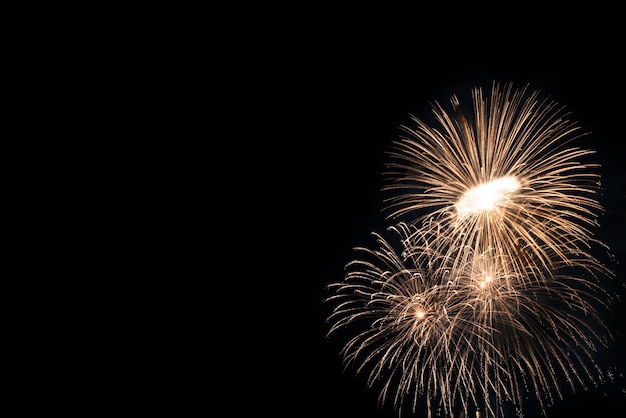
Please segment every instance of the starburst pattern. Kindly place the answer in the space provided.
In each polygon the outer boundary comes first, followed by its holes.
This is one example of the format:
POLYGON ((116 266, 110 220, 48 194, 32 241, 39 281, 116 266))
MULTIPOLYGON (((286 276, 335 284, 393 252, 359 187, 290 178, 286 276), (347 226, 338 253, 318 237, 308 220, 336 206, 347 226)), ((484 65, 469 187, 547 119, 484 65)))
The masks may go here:
POLYGON ((573 390, 602 382, 606 378, 597 358, 597 348, 608 346, 611 336, 601 317, 610 307, 611 298, 602 285, 603 278, 610 278, 613 272, 590 254, 594 246, 606 247, 592 236, 601 207, 596 198, 600 182, 593 163, 581 162, 593 152, 572 145, 581 135, 580 130, 553 101, 539 101, 539 93, 493 84, 490 98, 486 99, 481 89, 473 89, 473 114, 467 116, 456 96, 451 99, 452 113, 435 103, 433 110, 440 127, 432 128, 414 117, 415 128, 402 127, 404 134, 393 146, 386 190, 396 193, 386 201, 390 218, 398 221, 386 231, 394 236, 394 242, 373 231, 378 248, 356 247, 360 256, 346 265, 346 278, 328 286, 332 293, 325 301, 332 304, 329 334, 353 332, 341 350, 346 366, 354 365, 357 373, 367 373, 369 386, 380 385, 380 403, 391 402, 400 412, 408 404, 414 413, 424 403, 429 417, 440 409, 453 416, 455 409, 481 405, 490 416, 503 416, 505 402, 521 411, 528 396, 536 399, 542 408, 561 398, 564 386, 573 390))
POLYGON ((415 216, 414 223, 423 223, 424 228, 439 228, 441 240, 430 243, 454 259, 459 253, 458 249, 487 242, 510 260, 511 267, 519 273, 531 272, 534 277, 552 273, 556 261, 579 266, 581 258, 592 260, 589 249, 592 242, 597 243, 590 228, 598 226, 597 217, 602 209, 597 199, 599 176, 596 172, 597 164, 582 161, 595 152, 575 146, 575 140, 587 134, 577 124, 569 119, 565 108, 548 99, 541 100, 539 91, 529 92, 527 86, 516 91, 510 83, 505 89, 494 83, 490 97, 486 99, 481 89, 473 89, 473 113, 468 115, 455 95, 451 98, 452 112, 435 102, 433 112, 439 126, 432 127, 413 116, 414 127, 402 126, 401 138, 393 143, 385 190, 395 192, 386 202, 391 218, 409 214, 415 216))

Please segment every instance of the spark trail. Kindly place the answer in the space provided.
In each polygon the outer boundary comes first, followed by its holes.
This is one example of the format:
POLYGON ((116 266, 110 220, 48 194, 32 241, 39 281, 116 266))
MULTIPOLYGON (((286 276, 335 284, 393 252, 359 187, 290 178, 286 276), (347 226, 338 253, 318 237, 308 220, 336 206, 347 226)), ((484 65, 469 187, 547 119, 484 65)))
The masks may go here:
POLYGON ((599 190, 598 164, 584 161, 594 152, 576 146, 574 141, 584 135, 563 108, 525 87, 516 91, 511 84, 503 87, 494 82, 489 98, 478 88, 472 90, 473 113, 467 115, 456 96, 451 97, 451 112, 435 102, 433 112, 438 125, 433 127, 412 116, 414 127, 402 126, 402 135, 392 146, 384 189, 393 194, 385 201, 389 219, 395 221, 386 231, 394 240, 374 231, 377 248, 357 247, 358 258, 346 264, 346 277, 328 286, 331 295, 324 300, 331 305, 328 334, 347 337, 341 352, 345 365, 367 375, 369 385, 380 389, 380 403, 390 403, 400 412, 425 407, 429 417, 441 410, 450 416, 479 406, 490 417, 504 416, 505 403, 522 412, 529 397, 543 409, 563 397, 563 392, 600 384, 606 377, 598 360, 598 349, 608 346, 612 336, 602 319, 610 308, 611 297, 601 283, 614 274, 590 253, 596 247, 608 249, 592 235, 602 208, 596 197, 599 190))

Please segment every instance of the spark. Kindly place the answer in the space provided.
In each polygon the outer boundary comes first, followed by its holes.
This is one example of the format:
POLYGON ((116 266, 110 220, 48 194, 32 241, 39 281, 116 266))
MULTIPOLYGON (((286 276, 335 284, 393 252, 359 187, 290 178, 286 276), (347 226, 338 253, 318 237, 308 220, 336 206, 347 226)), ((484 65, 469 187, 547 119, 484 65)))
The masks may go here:
POLYGON ((360 256, 348 264, 346 279, 329 285, 333 292, 326 301, 335 306, 328 320, 330 325, 329 336, 355 330, 342 350, 346 367, 354 364, 358 373, 368 373, 367 383, 373 387, 381 384, 379 403, 391 402, 400 412, 407 404, 413 413, 419 410, 421 394, 427 394, 428 417, 434 408, 443 408, 452 416, 454 407, 458 402, 466 408, 482 403, 491 416, 497 416, 507 398, 521 407, 527 397, 534 394, 541 400, 551 401, 563 395, 557 376, 563 376, 573 389, 587 380, 597 384, 597 378, 589 371, 598 368, 593 346, 605 346, 608 330, 602 321, 600 313, 609 297, 599 285, 568 274, 555 274, 552 280, 539 284, 524 284, 524 277, 511 276, 507 260, 491 250, 466 251, 462 268, 449 270, 449 260, 429 248, 426 239, 409 225, 400 223, 388 229, 403 247, 397 252, 392 241, 373 231, 379 248, 356 247, 360 256), (424 260, 417 252, 428 257, 427 268, 415 263, 424 260), (498 405, 489 405, 489 398, 499 399, 498 405), (525 388, 528 381, 532 390, 525 388))
POLYGON ((425 228, 440 230, 439 239, 431 242, 431 246, 440 247, 450 257, 460 254, 457 249, 487 241, 512 260, 511 267, 519 273, 531 269, 531 278, 540 280, 554 269, 557 262, 573 265, 581 265, 580 259, 590 260, 585 265, 599 267, 589 252, 592 245, 603 245, 593 238, 592 229, 598 226, 598 217, 603 209, 596 197, 599 190, 598 164, 589 160, 595 151, 576 146, 575 141, 587 135, 564 108, 548 98, 541 99, 538 91, 530 92, 527 86, 516 91, 510 83, 506 88, 494 83, 490 96, 485 96, 482 89, 472 89, 473 110, 470 114, 455 95, 450 99, 451 111, 435 101, 432 112, 438 125, 432 126, 412 115, 413 126, 402 124, 400 138, 392 143, 383 190, 392 194, 384 200, 389 220, 412 216, 412 222, 425 228))
POLYGON ((327 286, 331 294, 324 301, 332 305, 327 336, 344 336, 346 340, 341 351, 346 369, 354 365, 356 373, 366 373, 369 387, 378 387, 380 404, 391 403, 400 413, 408 407, 414 413, 425 406, 429 418, 443 410, 452 417, 459 404, 464 414, 472 408, 491 417, 503 416, 504 402, 511 402, 520 415, 529 399, 535 399, 542 409, 562 398, 566 387, 574 391, 604 380, 597 354, 613 337, 602 319, 612 300, 602 283, 614 273, 590 254, 593 247, 609 249, 592 234, 602 207, 596 198, 599 186, 598 165, 584 160, 594 153, 576 146, 573 141, 584 135, 564 110, 551 100, 539 100, 539 93, 494 83, 489 98, 478 88, 472 90, 473 114, 467 115, 456 96, 451 97, 452 112, 435 102, 433 110, 438 126, 432 127, 412 116, 415 127, 403 127, 404 136, 393 144, 387 174, 390 181, 383 189, 393 194, 385 202, 389 220, 395 221, 386 231, 394 240, 378 232, 371 232, 377 246, 356 247, 357 257, 346 264, 346 277, 327 286))

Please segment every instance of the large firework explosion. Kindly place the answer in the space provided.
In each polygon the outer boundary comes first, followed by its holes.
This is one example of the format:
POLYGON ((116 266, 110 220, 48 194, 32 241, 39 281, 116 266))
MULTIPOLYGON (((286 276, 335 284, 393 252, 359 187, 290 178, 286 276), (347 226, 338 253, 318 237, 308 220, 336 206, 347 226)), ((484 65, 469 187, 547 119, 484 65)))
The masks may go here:
POLYGON ((554 101, 540 100, 539 92, 493 84, 489 98, 478 88, 472 90, 473 105, 469 114, 454 95, 450 112, 436 102, 432 109, 438 125, 432 127, 413 116, 414 127, 402 126, 401 138, 393 143, 384 190, 393 193, 387 200, 388 217, 396 222, 388 230, 394 237, 394 243, 374 231, 378 249, 358 247, 359 258, 347 264, 346 278, 328 286, 334 292, 325 300, 333 306, 328 334, 353 332, 341 350, 346 366, 355 366, 357 373, 367 373, 369 386, 380 386, 380 403, 391 402, 400 413, 408 407, 414 413, 424 404, 430 417, 440 410, 449 416, 479 406, 490 416, 504 416, 504 404, 511 405, 522 415, 527 398, 535 399, 541 410, 563 397, 562 391, 600 384, 606 377, 596 357, 598 347, 606 347, 612 336, 602 319, 612 300, 601 284, 603 279, 612 277, 612 271, 590 254, 593 247, 607 248, 592 235, 602 208, 596 197, 600 185, 595 163, 584 162, 594 152, 574 145, 584 133, 554 101))
POLYGON ((457 258, 462 248, 485 244, 495 248, 510 260, 511 266, 519 273, 530 273, 537 279, 553 273, 556 261, 572 265, 588 264, 584 259, 599 267, 588 251, 593 240, 591 228, 597 226, 597 217, 602 209, 596 197, 599 186, 598 164, 583 161, 595 151, 576 147, 576 140, 585 134, 577 123, 568 119, 568 113, 548 98, 541 100, 539 91, 529 92, 527 86, 516 91, 510 83, 505 89, 494 83, 489 99, 485 98, 481 89, 474 89, 472 113, 465 111, 457 97, 451 99, 452 109, 449 113, 438 103, 434 104, 433 111, 439 126, 431 127, 413 116, 414 127, 402 126, 403 134, 392 146, 386 190, 395 192, 387 200, 390 217, 410 214, 416 216, 414 223, 422 223, 421 227, 439 231, 438 238, 429 244, 439 248, 452 259, 457 258))

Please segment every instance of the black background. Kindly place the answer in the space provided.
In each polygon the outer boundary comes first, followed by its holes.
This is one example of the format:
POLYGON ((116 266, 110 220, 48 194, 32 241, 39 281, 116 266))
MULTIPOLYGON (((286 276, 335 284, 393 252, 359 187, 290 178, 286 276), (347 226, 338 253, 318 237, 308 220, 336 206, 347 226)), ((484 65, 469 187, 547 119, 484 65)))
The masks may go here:
MULTIPOLYGON (((14 88, 26 90, 12 110, 24 103, 46 111, 46 117, 28 116, 21 126, 43 128, 42 142, 22 141, 45 163, 35 177, 42 194, 27 187, 23 191, 37 200, 26 212, 37 233, 22 238, 44 248, 45 258, 27 254, 22 266, 42 267, 42 286, 28 278, 20 310, 36 327, 24 326, 17 342, 27 359, 16 363, 19 379, 8 382, 20 394, 19 407, 91 414, 109 410, 143 413, 172 407, 174 417, 206 410, 209 416, 269 416, 345 418, 396 417, 395 411, 377 405, 375 392, 368 390, 363 379, 342 371, 339 341, 326 339, 326 285, 342 279, 355 246, 372 244, 370 232, 385 230, 380 189, 385 152, 411 114, 421 117, 430 114, 430 102, 498 81, 539 88, 570 109, 583 128, 594 134, 588 139, 602 165, 605 211, 597 234, 617 255, 615 293, 623 294, 626 258, 624 132, 623 13, 589 4, 583 9, 566 6, 503 5, 479 9, 476 4, 416 4, 404 10, 379 6, 236 5, 208 10, 170 10, 171 5, 68 15, 71 22, 43 17, 42 31, 28 32, 36 45, 20 48, 36 61, 12 62, 27 77, 14 88), (74 134, 80 141, 66 142, 74 134)), ((566 396, 550 410, 550 418, 571 416, 574 412, 594 417, 624 415, 624 307, 617 306, 608 321, 616 336, 613 352, 618 369, 617 384, 566 396)))
MULTIPOLYGON (((474 85, 488 89, 493 80, 541 90, 572 111, 572 118, 593 135, 584 144, 596 148, 605 190, 600 199, 606 210, 596 235, 610 246, 619 263, 610 266, 616 273, 615 292, 623 294, 626 225, 626 171, 624 161, 624 65, 621 57, 624 35, 608 10, 588 14, 579 10, 574 20, 560 16, 542 16, 540 12, 513 21, 481 19, 447 21, 445 15, 414 14, 415 20, 362 20, 350 14, 315 14, 308 23, 293 19, 267 31, 273 34, 250 41, 245 50, 253 52, 247 61, 253 70, 242 69, 247 89, 241 119, 253 123, 236 137, 245 136, 253 165, 241 192, 250 197, 243 212, 249 253, 254 254, 255 268, 246 273, 250 292, 256 292, 259 311, 248 313, 255 337, 246 338, 247 367, 236 390, 257 413, 335 417, 396 417, 391 408, 377 406, 376 393, 367 389, 364 379, 342 370, 338 341, 325 339, 327 308, 322 302, 327 284, 344 278, 344 265, 353 258, 352 247, 372 244, 371 231, 383 231, 387 224, 381 212, 381 170, 388 144, 398 136, 398 126, 409 122, 409 114, 428 118, 431 101, 447 102, 451 94, 466 95, 474 85)), ((617 336, 612 351, 620 371, 614 384, 572 394, 565 389, 564 398, 548 409, 549 418, 572 416, 616 416, 626 411, 624 389, 624 316, 621 304, 607 320, 617 336)))

